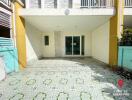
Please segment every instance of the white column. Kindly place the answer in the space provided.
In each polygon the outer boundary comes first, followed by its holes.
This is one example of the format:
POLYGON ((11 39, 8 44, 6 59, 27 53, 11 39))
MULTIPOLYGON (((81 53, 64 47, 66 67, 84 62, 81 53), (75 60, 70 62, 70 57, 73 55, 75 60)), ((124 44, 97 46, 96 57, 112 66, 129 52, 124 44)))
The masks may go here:
POLYGON ((60 8, 60 0, 57 0, 57 8, 60 8))
POLYGON ((25 0, 26 2, 25 1, 26 5, 26 8, 30 8, 30 1, 29 0, 25 0))
POLYGON ((41 0, 41 8, 44 8, 44 1, 46 0, 41 0))

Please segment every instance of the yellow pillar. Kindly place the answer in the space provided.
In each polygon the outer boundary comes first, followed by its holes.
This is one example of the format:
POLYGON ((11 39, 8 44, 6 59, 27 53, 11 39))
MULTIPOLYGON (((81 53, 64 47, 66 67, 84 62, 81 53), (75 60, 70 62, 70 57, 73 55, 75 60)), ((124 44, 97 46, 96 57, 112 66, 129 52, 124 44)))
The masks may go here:
POLYGON ((116 13, 110 20, 110 38, 109 43, 110 41, 109 52, 109 65, 112 66, 116 66, 118 63, 118 39, 121 38, 121 34, 123 31, 123 24, 124 18, 123 20, 124 16, 123 12, 124 8, 124 0, 115 0, 115 3, 116 13))
POLYGON ((23 18, 19 16, 19 9, 23 8, 23 7, 20 2, 19 4, 19 1, 16 1, 15 3, 14 1, 15 10, 15 14, 16 20, 15 18, 16 22, 16 44, 18 51, 18 58, 20 69, 23 69, 26 65, 26 43, 25 34, 26 36, 25 29, 25 22, 23 18))

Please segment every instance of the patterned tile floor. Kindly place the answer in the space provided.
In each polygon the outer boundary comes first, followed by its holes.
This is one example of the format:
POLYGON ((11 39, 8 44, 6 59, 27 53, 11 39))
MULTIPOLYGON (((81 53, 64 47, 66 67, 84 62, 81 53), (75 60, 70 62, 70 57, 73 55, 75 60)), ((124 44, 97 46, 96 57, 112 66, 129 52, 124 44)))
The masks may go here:
POLYGON ((122 78, 114 73, 108 70, 109 69, 104 69, 105 65, 93 59, 89 58, 78 58, 70 59, 46 59, 34 62, 34 64, 28 66, 25 70, 7 75, 7 79, 1 82, 0 83, 0 100, 132 100, 132 81, 122 78), (124 80, 124 84, 122 88, 118 88, 117 81, 117 80, 122 79, 124 80), (120 94, 122 95, 120 96, 116 96, 120 94))

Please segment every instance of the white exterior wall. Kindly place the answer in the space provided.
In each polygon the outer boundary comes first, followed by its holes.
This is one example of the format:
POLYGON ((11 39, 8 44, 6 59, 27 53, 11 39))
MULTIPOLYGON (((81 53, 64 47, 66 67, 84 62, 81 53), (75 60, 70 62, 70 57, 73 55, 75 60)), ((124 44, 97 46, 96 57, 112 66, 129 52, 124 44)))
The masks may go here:
POLYGON ((26 44, 27 58, 27 62, 32 62, 30 61, 36 60, 42 57, 42 47, 41 36, 41 32, 33 26, 31 25, 27 22, 26 22, 25 26, 26 24, 26 44))
POLYGON ((52 33, 43 33, 42 38, 42 42, 41 40, 42 44, 43 52, 43 57, 55 57, 55 43, 54 36, 54 32, 50 32, 52 33), (45 46, 44 41, 44 36, 49 36, 49 45, 47 46, 45 46))
POLYGON ((109 62, 109 22, 106 23, 99 27, 94 31, 92 33, 92 57, 97 59, 103 62, 108 64, 109 62))
POLYGON ((43 56, 46 57, 66 57, 65 52, 65 36, 80 36, 84 35, 85 37, 85 55, 83 56, 91 56, 91 34, 89 33, 79 33, 75 32, 77 33, 65 32, 60 32, 56 33, 56 32, 54 33, 43 33, 42 37, 43 39, 42 44, 43 42, 43 56), (44 36, 49 36, 49 46, 45 46, 44 43, 44 36))
POLYGON ((35 58, 35 60, 41 57, 66 57, 65 52, 65 36, 85 36, 85 55, 83 56, 92 56, 92 57, 97 59, 105 63, 109 63, 109 22, 106 23, 97 28, 96 30, 90 33, 91 32, 86 33, 76 32, 58 32, 42 33, 41 35, 41 32, 33 26, 26 22, 26 44, 27 56, 27 60, 28 62, 34 60, 35 58), (44 36, 49 36, 49 46, 45 46, 44 41, 44 36))

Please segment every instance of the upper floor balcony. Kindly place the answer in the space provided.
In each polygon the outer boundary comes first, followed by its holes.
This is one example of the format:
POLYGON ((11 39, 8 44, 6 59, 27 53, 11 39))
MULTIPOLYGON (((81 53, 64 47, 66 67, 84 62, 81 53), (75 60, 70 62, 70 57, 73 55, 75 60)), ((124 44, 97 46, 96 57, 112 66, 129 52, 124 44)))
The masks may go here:
POLYGON ((20 14, 21 16, 38 15, 42 15, 40 16, 45 15, 108 15, 113 16, 115 13, 114 4, 114 0, 26 0, 25 3, 25 8, 20 10, 20 14))
POLYGON ((26 8, 63 8, 61 9, 66 8, 110 8, 114 7, 114 0, 26 0, 26 8))
POLYGON ((124 0, 124 4, 125 8, 132 8, 132 0, 124 0))
POLYGON ((132 0, 124 0, 124 8, 125 6, 124 11, 124 15, 132 15, 132 0))

